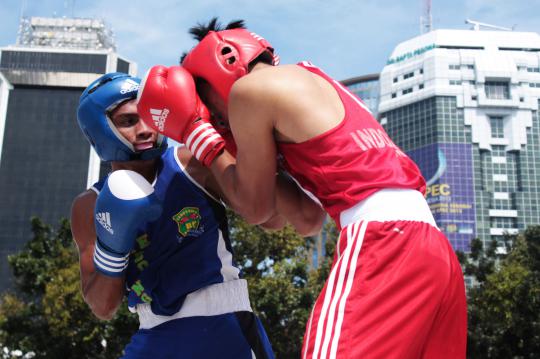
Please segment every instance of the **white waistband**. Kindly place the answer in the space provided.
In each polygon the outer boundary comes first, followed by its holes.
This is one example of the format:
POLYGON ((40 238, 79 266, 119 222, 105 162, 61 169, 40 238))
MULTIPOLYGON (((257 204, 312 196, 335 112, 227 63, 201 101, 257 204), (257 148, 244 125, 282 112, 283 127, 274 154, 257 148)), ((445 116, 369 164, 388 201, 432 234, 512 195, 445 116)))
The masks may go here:
POLYGON ((386 221, 407 220, 425 222, 437 227, 435 220, 425 199, 419 191, 408 189, 383 189, 378 191, 349 209, 343 211, 340 215, 340 223, 342 228, 354 222, 361 220, 374 221, 378 221, 382 222, 386 221))
POLYGON ((210 316, 241 311, 252 311, 250 304, 247 283, 243 278, 236 280, 215 284, 198 290, 187 295, 180 311, 170 316, 157 315, 152 312, 149 303, 139 304, 136 307, 136 311, 139 317, 140 329, 148 329, 174 319, 197 316, 210 316))

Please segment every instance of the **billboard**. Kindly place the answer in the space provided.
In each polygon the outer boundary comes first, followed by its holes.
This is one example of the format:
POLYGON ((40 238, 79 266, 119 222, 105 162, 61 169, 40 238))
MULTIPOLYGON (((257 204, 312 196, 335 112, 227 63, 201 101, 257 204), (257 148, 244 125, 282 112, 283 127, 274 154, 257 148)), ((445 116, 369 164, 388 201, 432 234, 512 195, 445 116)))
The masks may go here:
POLYGON ((469 251, 470 242, 476 235, 476 224, 472 150, 472 144, 442 143, 426 146, 407 153, 418 165, 427 183, 426 198, 439 228, 446 234, 455 250, 469 251))

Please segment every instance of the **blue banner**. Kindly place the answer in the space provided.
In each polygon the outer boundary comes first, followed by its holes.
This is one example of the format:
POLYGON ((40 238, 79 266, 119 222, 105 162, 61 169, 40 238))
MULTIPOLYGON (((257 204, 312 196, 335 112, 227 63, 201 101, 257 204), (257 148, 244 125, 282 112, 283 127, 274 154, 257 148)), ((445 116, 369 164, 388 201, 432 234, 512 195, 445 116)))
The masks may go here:
POLYGON ((455 250, 469 251, 471 239, 476 237, 476 222, 472 151, 472 144, 458 144, 440 143, 427 146, 407 153, 418 165, 427 183, 426 198, 438 226, 447 236, 455 250))

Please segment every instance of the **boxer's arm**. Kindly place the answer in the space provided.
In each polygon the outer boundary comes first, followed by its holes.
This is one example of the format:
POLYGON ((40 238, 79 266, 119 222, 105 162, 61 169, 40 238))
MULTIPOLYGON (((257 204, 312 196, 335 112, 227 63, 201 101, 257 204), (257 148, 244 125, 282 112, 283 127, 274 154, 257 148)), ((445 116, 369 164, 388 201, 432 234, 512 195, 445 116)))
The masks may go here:
MULTIPOLYGON (((275 211, 269 219, 258 225, 267 230, 278 230, 283 229, 289 223, 301 236, 310 236, 315 235, 320 232, 326 213, 319 204, 314 201, 302 190, 297 185, 291 178, 280 173, 276 178, 276 190, 275 211)), ((205 186, 212 194, 216 194, 220 198, 226 203, 228 202, 214 177, 210 174, 207 179, 205 186)), ((209 170, 199 164, 201 170, 209 170)))
MULTIPOLYGON (((191 177, 215 197, 220 199, 229 206, 229 202, 226 198, 218 183, 208 168, 204 166, 198 161, 195 158, 185 146, 181 146, 176 149, 178 158, 183 166, 191 177)), ((272 230, 278 230, 283 228, 287 223, 287 219, 282 215, 278 213, 274 213, 274 215, 267 221, 259 225, 265 229, 272 230)))
POLYGON ((260 98, 260 90, 244 77, 236 82, 229 97, 229 108, 228 115, 231 128, 237 147, 237 156, 235 160, 226 150, 214 160, 210 167, 215 177, 230 203, 231 207, 251 224, 261 224, 272 218, 276 210, 276 182, 275 178, 276 170, 276 146, 274 141, 272 116, 274 112, 271 99, 267 98, 260 98))
POLYGON ((303 236, 312 236, 317 234, 321 231, 326 215, 326 213, 322 207, 305 193, 290 176, 284 173, 280 173, 276 178, 277 182, 276 191, 276 208, 277 212, 287 219, 299 234, 303 236))
POLYGON ((108 320, 112 318, 119 307, 122 301, 124 294, 124 277, 118 277, 115 278, 103 275, 96 271, 93 260, 94 250, 96 238, 96 233, 94 223, 94 208, 97 196, 93 191, 86 191, 77 197, 73 203, 71 213, 71 228, 73 237, 78 249, 79 254, 81 281, 81 286, 84 300, 89 306, 93 313, 100 319, 108 320))
POLYGON ((294 96, 286 79, 277 77, 273 73, 267 72, 256 77, 248 76, 242 78, 235 83, 229 97, 229 123, 238 149, 236 160, 225 151, 212 162, 211 170, 225 193, 232 203, 232 207, 250 223, 262 223, 278 213, 287 219, 301 235, 313 235, 321 229, 325 214, 324 210, 308 196, 289 178, 279 176, 276 182, 276 162, 275 123, 284 113, 290 114, 290 97, 294 96))

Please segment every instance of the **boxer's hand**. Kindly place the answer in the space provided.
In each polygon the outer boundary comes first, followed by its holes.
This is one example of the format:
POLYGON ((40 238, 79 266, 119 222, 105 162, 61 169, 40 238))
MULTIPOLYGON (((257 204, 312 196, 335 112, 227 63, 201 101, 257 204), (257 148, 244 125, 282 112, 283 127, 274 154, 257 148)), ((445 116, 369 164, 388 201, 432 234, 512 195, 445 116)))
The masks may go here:
POLYGON ((113 171, 107 180, 96 201, 95 210, 95 223, 97 238, 94 254, 94 263, 97 270, 108 276, 121 276, 128 265, 130 251, 133 249, 138 229, 142 224, 149 222, 158 218, 162 210, 153 188, 142 176, 135 172, 126 170, 113 171))
POLYGON ((166 136, 174 139, 179 142, 184 143, 197 159, 206 166, 210 165, 215 157, 224 149, 225 142, 209 120, 209 112, 197 94, 194 81, 190 73, 180 66, 173 66, 168 68, 163 66, 154 66, 148 72, 141 84, 137 99, 137 109, 140 116, 148 125, 166 136))

